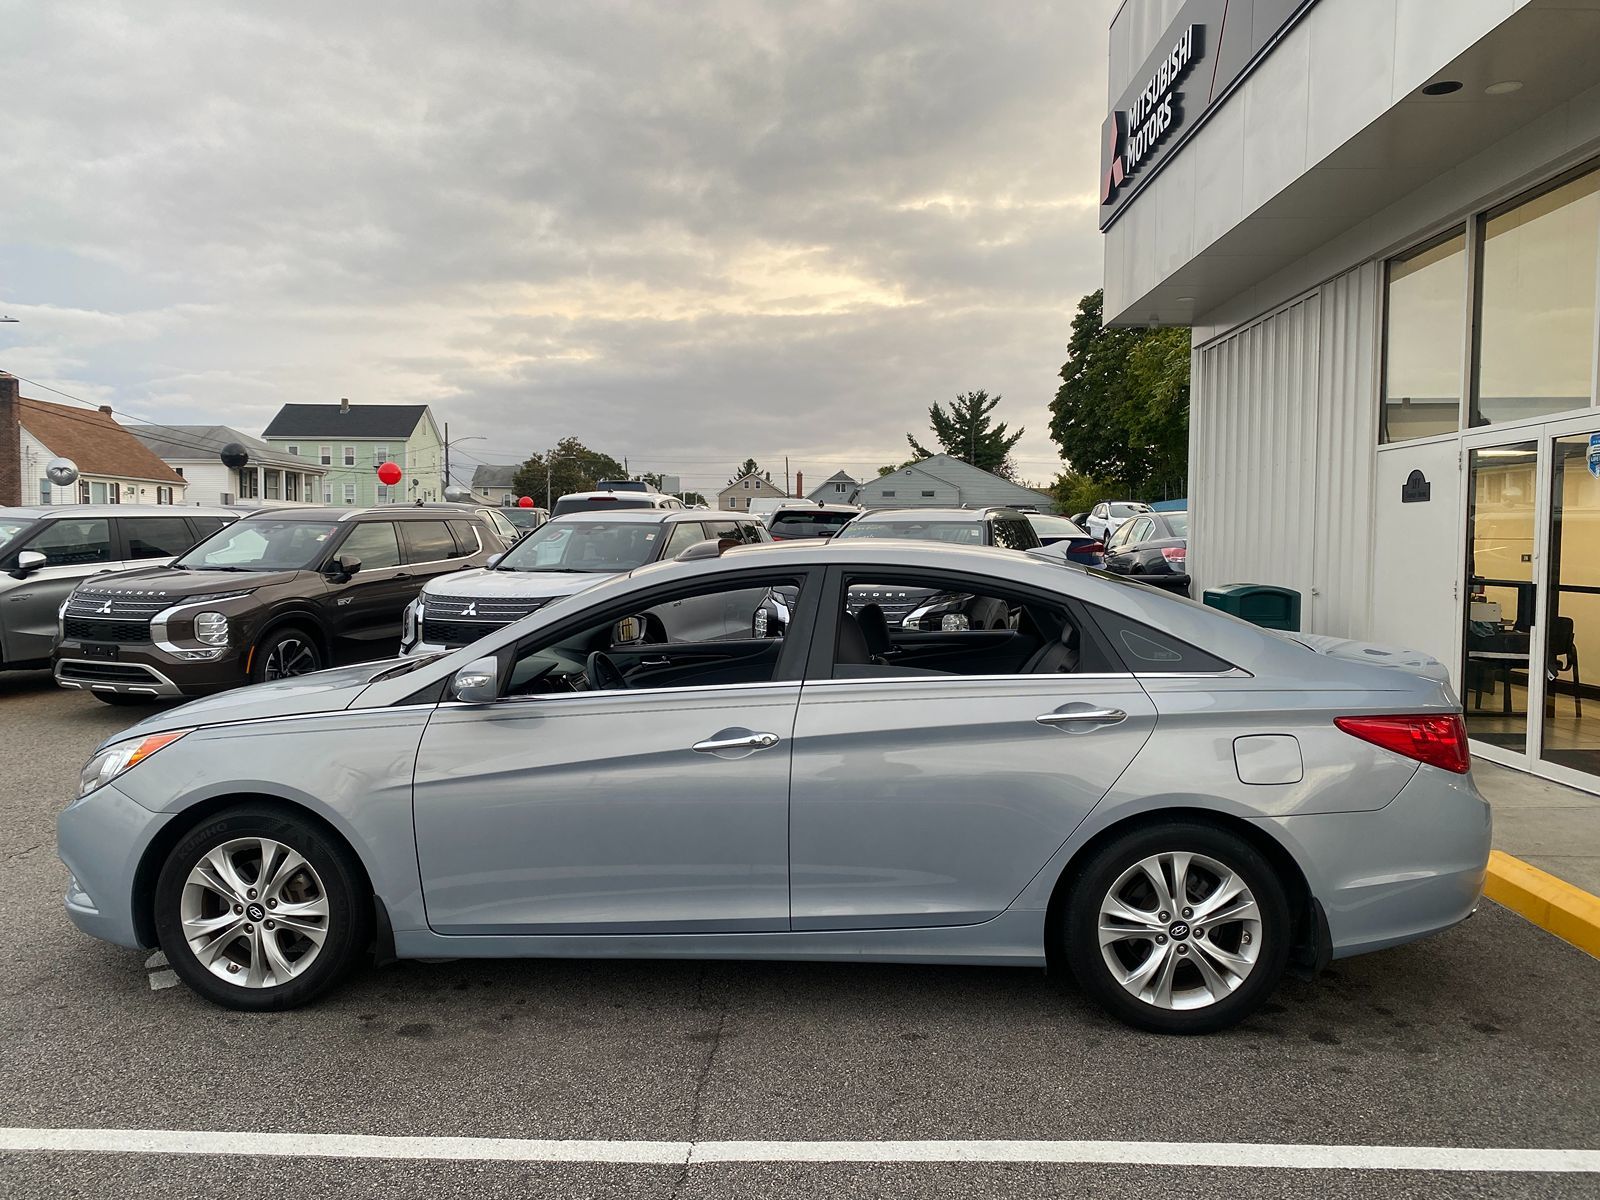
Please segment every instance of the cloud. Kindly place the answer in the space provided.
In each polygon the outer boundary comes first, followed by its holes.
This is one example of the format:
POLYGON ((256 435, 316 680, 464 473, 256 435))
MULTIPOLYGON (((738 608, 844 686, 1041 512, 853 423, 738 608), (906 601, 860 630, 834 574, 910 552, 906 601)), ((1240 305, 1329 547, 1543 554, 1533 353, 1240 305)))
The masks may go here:
POLYGON ((0 194, 0 304, 25 324, 0 327, 0 366, 154 419, 217 420, 257 430, 284 401, 430 401, 456 434, 493 433, 475 453, 504 461, 570 434, 650 468, 713 484, 746 455, 860 469, 905 457, 905 430, 925 431, 927 405, 975 386, 1005 393, 1004 419, 1029 429, 1017 455, 1031 478, 1052 474, 1046 417, 1075 302, 1100 282, 1093 190, 1104 96, 1105 31, 1115 3, 620 3, 516 4, 38 5, 0 0, 12 56, 0 148, 14 165, 0 194))

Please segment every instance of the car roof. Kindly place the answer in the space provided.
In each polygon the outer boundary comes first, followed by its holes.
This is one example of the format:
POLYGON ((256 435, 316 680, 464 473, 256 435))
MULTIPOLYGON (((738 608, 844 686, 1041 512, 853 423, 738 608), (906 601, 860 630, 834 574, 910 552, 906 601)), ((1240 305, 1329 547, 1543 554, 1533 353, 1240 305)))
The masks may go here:
POLYGON ((903 508, 867 510, 856 519, 862 522, 885 520, 904 522, 916 520, 960 521, 978 521, 997 514, 1004 514, 1025 517, 1023 512, 1004 506, 988 506, 977 508, 903 508))
POLYGON ((63 504, 46 506, 41 505, 0 508, 0 514, 36 518, 50 517, 155 516, 172 516, 195 515, 240 517, 240 510, 218 506, 111 504, 63 504))
POLYGON ((437 505, 429 507, 396 504, 357 508, 318 506, 292 506, 259 509, 246 514, 241 520, 266 519, 291 519, 343 523, 365 519, 398 519, 402 520, 439 519, 443 511, 453 511, 468 517, 476 515, 473 506, 437 505))
POLYGON ((689 520, 701 521, 718 517, 729 519, 743 518, 750 520, 747 514, 720 513, 715 510, 693 510, 673 508, 632 507, 628 508, 590 510, 568 513, 553 517, 547 524, 567 525, 586 522, 627 522, 651 524, 689 520))
POLYGON ((583 499, 603 497, 610 497, 614 498, 620 496, 628 498, 644 497, 654 499, 675 499, 675 497, 662 493, 624 489, 602 489, 587 491, 566 493, 556 499, 556 504, 562 500, 576 498, 583 499))
POLYGON ((789 512, 804 513, 818 512, 823 513, 839 513, 860 514, 865 511, 859 506, 841 503, 837 504, 821 503, 792 503, 781 505, 773 511, 773 515, 789 512))

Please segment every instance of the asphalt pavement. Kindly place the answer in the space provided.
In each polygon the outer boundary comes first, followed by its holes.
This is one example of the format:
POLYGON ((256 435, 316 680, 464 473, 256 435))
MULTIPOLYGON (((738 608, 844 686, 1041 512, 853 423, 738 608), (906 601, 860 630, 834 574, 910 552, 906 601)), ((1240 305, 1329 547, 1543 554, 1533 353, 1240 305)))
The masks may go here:
MULTIPOLYGON (((53 855, 53 823, 94 743, 140 716, 56 689, 43 674, 0 675, 0 856, 0 1127, 321 1133, 675 1142, 970 1139, 1600 1149, 1600 963, 1490 903, 1464 926, 1408 947, 1338 963, 1318 981, 1288 980, 1264 1011, 1239 1029, 1202 1039, 1159 1039, 1101 1017, 1066 981, 1025 970, 907 966, 578 961, 409 963, 361 973, 313 1009, 253 1017, 209 1007, 139 954, 81 937, 60 912, 64 871, 53 855)), ((547 1163, 77 1152, 0 1152, 1 1196, 616 1196, 1003 1195, 1586 1196, 1600 1190, 1597 1174, 1331 1170, 1063 1163, 547 1163)))

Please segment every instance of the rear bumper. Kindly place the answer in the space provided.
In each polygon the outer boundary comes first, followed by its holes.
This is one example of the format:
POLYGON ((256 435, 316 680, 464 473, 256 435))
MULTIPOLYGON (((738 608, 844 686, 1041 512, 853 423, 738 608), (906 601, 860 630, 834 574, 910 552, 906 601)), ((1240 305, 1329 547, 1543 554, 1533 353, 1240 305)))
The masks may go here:
POLYGON ((1403 944, 1453 926, 1471 915, 1480 901, 1490 849, 1491 810, 1470 778, 1424 765, 1392 802, 1378 810, 1259 819, 1259 823, 1291 851, 1304 872, 1313 895, 1322 904, 1327 919, 1333 957, 1340 958, 1403 944))

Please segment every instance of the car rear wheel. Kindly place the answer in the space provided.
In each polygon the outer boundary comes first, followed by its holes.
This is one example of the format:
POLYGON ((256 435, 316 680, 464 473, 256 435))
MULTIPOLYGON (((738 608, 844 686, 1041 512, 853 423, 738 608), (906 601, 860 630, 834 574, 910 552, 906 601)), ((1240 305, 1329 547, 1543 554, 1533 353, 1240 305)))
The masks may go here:
POLYGON ((195 991, 223 1007, 254 1011, 287 1009, 307 1003, 332 985, 354 962, 368 940, 369 907, 358 870, 348 849, 312 822, 270 807, 242 806, 217 814, 185 837, 169 855, 157 882, 154 919, 159 943, 174 971, 195 991))
POLYGON ((1211 1032, 1238 1023, 1265 1001, 1281 978, 1288 959, 1292 923, 1284 887, 1270 863, 1247 841, 1218 827, 1191 821, 1135 830, 1099 849, 1080 876, 1068 900, 1063 931, 1068 962, 1081 986, 1115 1016, 1133 1026, 1156 1032, 1190 1034, 1211 1032))
POLYGON ((315 637, 308 632, 297 627, 290 627, 271 633, 257 645, 251 664, 252 682, 262 682, 302 675, 322 669, 322 656, 315 637))

